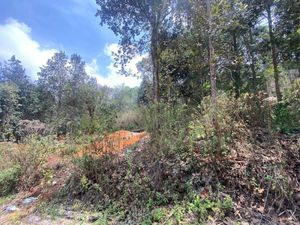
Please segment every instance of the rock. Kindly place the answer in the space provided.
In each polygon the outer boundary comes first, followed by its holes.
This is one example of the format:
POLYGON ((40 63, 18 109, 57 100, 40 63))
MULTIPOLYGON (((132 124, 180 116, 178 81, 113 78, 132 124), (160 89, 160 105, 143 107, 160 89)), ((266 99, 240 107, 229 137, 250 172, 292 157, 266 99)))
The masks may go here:
POLYGON ((36 215, 29 215, 26 219, 29 224, 34 224, 38 223, 42 221, 41 217, 40 217, 36 215))
POLYGON ((10 212, 14 212, 20 209, 16 206, 14 205, 12 205, 7 207, 6 206, 5 211, 10 212))
POLYGON ((31 197, 24 199, 22 202, 22 204, 27 205, 31 204, 37 200, 39 198, 35 197, 31 197))
POLYGON ((74 212, 70 211, 67 211, 64 213, 66 218, 69 219, 73 219, 74 217, 74 212))
POLYGON ((88 222, 93 223, 95 222, 100 218, 94 215, 92 216, 90 216, 88 222))

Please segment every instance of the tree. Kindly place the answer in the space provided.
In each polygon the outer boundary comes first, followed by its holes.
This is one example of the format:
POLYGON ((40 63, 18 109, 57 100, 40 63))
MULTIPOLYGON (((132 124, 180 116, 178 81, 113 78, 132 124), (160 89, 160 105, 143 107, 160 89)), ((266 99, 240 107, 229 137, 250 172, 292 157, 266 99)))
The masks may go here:
POLYGON ((8 81, 15 84, 22 90, 26 90, 28 83, 29 85, 29 80, 25 72, 25 70, 21 64, 21 61, 16 59, 17 58, 13 55, 9 60, 5 62, 1 69, 0 82, 6 82, 8 81))
POLYGON ((57 110, 59 116, 62 112, 62 108, 64 99, 66 92, 66 85, 69 80, 69 75, 67 67, 68 59, 68 58, 64 52, 56 52, 53 57, 47 61, 47 65, 42 67, 41 66, 41 70, 38 74, 39 78, 38 82, 41 87, 42 87, 44 92, 47 92, 51 94, 55 101, 55 103, 57 110))
POLYGON ((282 0, 277 3, 277 7, 275 12, 277 16, 276 27, 275 31, 278 35, 277 45, 280 51, 284 64, 285 68, 290 69, 298 69, 298 75, 300 75, 300 63, 299 65, 300 57, 300 2, 297 0, 282 0))
POLYGON ((272 63, 273 69, 273 73, 275 84, 275 88, 276 94, 278 101, 281 101, 282 97, 279 80, 278 57, 277 47, 275 34, 274 33, 274 23, 275 19, 273 14, 275 10, 277 7, 278 0, 267 0, 263 1, 257 0, 252 1, 246 0, 244 1, 249 5, 249 9, 253 16, 252 17, 254 22, 259 23, 256 21, 262 17, 263 17, 267 20, 268 26, 268 32, 270 48, 272 63))
POLYGON ((2 136, 0 138, 6 140, 10 140, 11 136, 13 135, 14 129, 18 120, 20 116, 19 105, 19 95, 18 93, 19 91, 16 85, 10 82, 6 82, 4 83, 0 83, 0 132, 2 136))
POLYGON ((216 85, 217 80, 217 76, 216 72, 215 61, 214 48, 212 39, 213 29, 212 19, 211 12, 211 4, 210 0, 206 0, 207 13, 208 21, 208 41, 209 61, 210 72, 211 92, 211 103, 214 110, 212 117, 213 124, 216 132, 217 140, 216 146, 218 157, 220 153, 221 154, 220 138, 221 138, 219 134, 219 126, 217 117, 216 113, 217 107, 217 83, 216 85))
POLYGON ((278 101, 281 101, 282 99, 282 95, 280 90, 279 77, 278 60, 278 56, 277 51, 276 42, 273 29, 273 24, 272 9, 274 6, 275 1, 273 0, 269 0, 265 1, 265 9, 267 13, 268 26, 269 30, 269 35, 271 47, 272 59, 274 73, 275 87, 276 94, 278 101))
POLYGON ((119 52, 120 58, 119 62, 124 66, 134 54, 138 52, 142 53, 145 49, 150 50, 150 52, 153 68, 153 76, 154 98, 158 103, 160 100, 160 53, 161 53, 160 48, 161 43, 160 36, 162 31, 168 20, 172 20, 171 12, 175 1, 169 0, 131 0, 127 1, 109 0, 97 0, 96 2, 100 8, 97 12, 96 16, 99 16, 101 20, 101 25, 106 24, 117 35, 121 35, 121 42, 120 40, 121 49, 119 52))
POLYGON ((20 61, 13 55, 8 61, 7 60, 1 68, 0 66, 0 82, 9 82, 17 86, 19 98, 19 102, 20 119, 35 119, 37 116, 39 110, 38 106, 38 102, 36 90, 36 86, 30 82, 29 78, 26 74, 25 70, 20 61))
POLYGON ((82 92, 84 95, 84 104, 89 116, 90 120, 92 121, 94 118, 97 105, 98 95, 99 93, 98 86, 97 82, 95 78, 89 78, 85 84, 80 88, 82 88, 82 92))
POLYGON ((70 64, 68 67, 68 72, 70 76, 67 84, 66 91, 66 107, 69 112, 68 113, 71 120, 75 120, 75 119, 80 117, 84 112, 84 94, 82 90, 82 86, 87 82, 88 78, 88 77, 85 70, 85 63, 79 55, 75 54, 72 54, 70 60, 70 64))
POLYGON ((217 93, 217 88, 216 84, 217 80, 217 76, 216 72, 215 63, 214 47, 213 45, 212 38, 213 30, 212 25, 211 6, 210 0, 206 0, 207 13, 208 25, 208 40, 209 58, 210 75, 211 79, 211 99, 213 107, 216 107, 217 101, 216 103, 217 93))

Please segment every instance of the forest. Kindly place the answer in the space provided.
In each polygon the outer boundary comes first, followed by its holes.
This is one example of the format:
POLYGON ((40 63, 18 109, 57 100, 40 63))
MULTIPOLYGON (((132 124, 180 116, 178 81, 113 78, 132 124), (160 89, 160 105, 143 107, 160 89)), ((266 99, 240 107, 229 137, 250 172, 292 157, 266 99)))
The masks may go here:
POLYGON ((113 54, 121 75, 141 77, 140 87, 131 88, 127 86, 108 87, 87 73, 85 60, 78 53, 69 55, 63 51, 56 52, 32 79, 16 54, 0 63, 0 224, 217 224, 300 224, 300 0, 96 0, 97 11, 91 12, 100 26, 105 26, 119 38, 119 50, 113 54), (144 56, 137 65, 138 74, 128 70, 127 64, 136 56, 144 56))

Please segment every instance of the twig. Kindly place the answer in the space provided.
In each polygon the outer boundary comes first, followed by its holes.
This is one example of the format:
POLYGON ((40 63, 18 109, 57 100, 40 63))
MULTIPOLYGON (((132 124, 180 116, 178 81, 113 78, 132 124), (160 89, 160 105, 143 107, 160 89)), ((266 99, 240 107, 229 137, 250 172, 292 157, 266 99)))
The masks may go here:
MULTIPOLYGON (((265 200, 263 212, 264 214, 265 211, 268 199, 268 197, 271 185, 272 181, 272 180, 271 178, 268 185, 267 194, 265 200)), ((260 225, 262 224, 263 216, 263 214, 261 214, 261 216, 260 225)))

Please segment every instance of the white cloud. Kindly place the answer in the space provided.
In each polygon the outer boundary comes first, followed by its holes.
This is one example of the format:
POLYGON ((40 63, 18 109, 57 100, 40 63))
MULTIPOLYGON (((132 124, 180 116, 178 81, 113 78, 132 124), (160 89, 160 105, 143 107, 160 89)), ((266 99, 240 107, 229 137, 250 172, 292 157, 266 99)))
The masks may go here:
MULTIPOLYGON (((0 24, 0 61, 7 60, 13 55, 15 55, 17 59, 21 60, 22 64, 26 70, 27 74, 33 79, 37 79, 37 74, 40 70, 40 67, 46 64, 47 60, 53 56, 57 49, 51 49, 42 47, 38 42, 31 37, 31 28, 25 24, 14 19, 9 19, 4 24, 0 24)), ((99 62, 95 58, 89 63, 87 63, 86 68, 87 74, 96 78, 99 84, 111 87, 119 86, 123 84, 130 87, 135 87, 140 85, 141 79, 131 76, 127 77, 118 73, 119 69, 114 66, 114 61, 113 52, 117 51, 120 46, 116 43, 105 45, 104 51, 105 55, 111 59, 111 63, 107 67, 108 75, 104 76, 100 73, 99 62)), ((144 56, 136 56, 130 61, 126 67, 127 70, 134 74, 139 74, 136 65, 144 56)))
POLYGON ((45 64, 50 57, 58 50, 54 49, 50 49, 42 48, 38 42, 32 39, 31 34, 31 28, 25 24, 18 21, 14 19, 8 19, 4 24, 0 24, 0 60, 5 60, 9 59, 13 55, 15 55, 17 59, 21 60, 23 65, 26 70, 28 75, 34 79, 38 78, 37 77, 37 72, 39 71, 39 67, 45 64))
MULTIPOLYGON (((100 74, 97 59, 93 59, 91 63, 87 64, 86 69, 88 74, 96 78, 99 84, 104 85, 111 87, 113 87, 118 86, 123 84, 130 87, 135 87, 140 85, 141 81, 140 77, 134 76, 125 76, 119 73, 119 68, 114 66, 114 60, 113 53, 118 51, 119 47, 119 45, 115 43, 111 43, 113 44, 106 45, 104 49, 104 53, 110 58, 112 62, 107 66, 108 73, 106 77, 105 77, 100 74)), ((133 74, 137 74, 138 76, 138 71, 136 65, 142 58, 144 57, 139 55, 135 57, 126 65, 126 70, 132 73, 133 74)))

